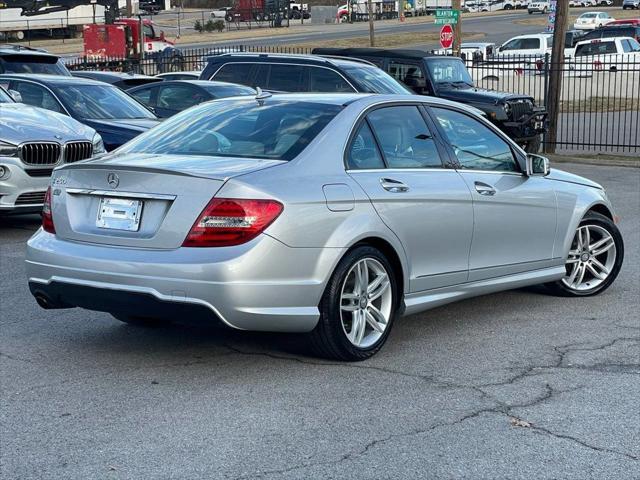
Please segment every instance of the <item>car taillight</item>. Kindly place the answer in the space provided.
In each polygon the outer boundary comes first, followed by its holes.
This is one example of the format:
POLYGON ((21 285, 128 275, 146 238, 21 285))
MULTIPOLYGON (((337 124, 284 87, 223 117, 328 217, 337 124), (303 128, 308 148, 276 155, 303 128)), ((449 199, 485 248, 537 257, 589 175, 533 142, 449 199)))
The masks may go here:
POLYGON ((261 200, 213 198, 205 208, 198 218, 184 241, 183 246, 188 247, 215 247, 239 245, 247 242, 259 235, 280 215, 283 209, 283 205, 275 200, 261 200))
POLYGON ((51 203, 52 202, 51 195, 51 187, 48 187, 45 195, 43 207, 42 212, 42 227, 45 231, 50 233, 55 234, 55 228, 52 216, 52 212, 51 203))

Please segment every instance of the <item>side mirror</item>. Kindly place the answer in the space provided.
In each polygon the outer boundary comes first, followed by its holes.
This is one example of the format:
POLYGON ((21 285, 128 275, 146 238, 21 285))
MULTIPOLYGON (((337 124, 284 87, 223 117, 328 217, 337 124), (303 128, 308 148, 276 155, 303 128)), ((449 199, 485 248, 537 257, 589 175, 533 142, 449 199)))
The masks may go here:
POLYGON ((23 103, 23 99, 21 93, 15 90, 9 90, 8 92, 15 102, 19 103, 23 103))
POLYGON ((550 163, 548 158, 538 155, 532 154, 528 154, 526 162, 526 172, 528 176, 547 176, 550 171, 550 163))

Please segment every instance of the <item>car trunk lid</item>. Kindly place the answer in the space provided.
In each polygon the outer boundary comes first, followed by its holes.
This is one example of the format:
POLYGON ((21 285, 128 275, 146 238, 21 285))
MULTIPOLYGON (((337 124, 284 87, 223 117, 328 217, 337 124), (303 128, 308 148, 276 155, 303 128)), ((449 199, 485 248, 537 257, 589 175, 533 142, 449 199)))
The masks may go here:
POLYGON ((72 241, 140 248, 171 249, 180 247, 199 214, 228 178, 274 166, 284 162, 273 160, 213 157, 163 156, 139 154, 125 156, 111 155, 98 159, 66 166, 55 170, 52 179, 53 194, 52 198, 53 216, 57 236, 72 241))

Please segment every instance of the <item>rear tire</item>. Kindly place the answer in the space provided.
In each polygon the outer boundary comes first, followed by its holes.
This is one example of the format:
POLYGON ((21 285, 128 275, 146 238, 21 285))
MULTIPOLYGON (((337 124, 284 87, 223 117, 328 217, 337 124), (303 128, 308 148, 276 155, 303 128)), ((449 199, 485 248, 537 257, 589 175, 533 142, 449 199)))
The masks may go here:
POLYGON ((172 323, 168 320, 164 319, 159 319, 146 317, 132 316, 121 314, 112 314, 113 317, 120 321, 137 327, 154 328, 162 327, 170 325, 172 323))
POLYGON ((355 248, 347 253, 339 263, 329 281, 319 306, 320 318, 316 327, 309 335, 312 347, 318 355, 332 359, 346 361, 360 361, 371 357, 379 351, 387 339, 398 311, 399 293, 393 267, 382 253, 375 248, 364 245, 355 248), (385 320, 378 323, 376 319, 385 320))
POLYGON ((572 297, 582 297, 596 295, 602 293, 614 282, 620 271, 624 256, 624 243, 619 230, 612 220, 605 216, 592 211, 587 213, 579 225, 571 245, 566 265, 567 273, 563 279, 545 285, 554 295, 572 297), (594 275, 594 269, 601 278, 594 275), (583 232, 589 231, 588 236, 583 232))

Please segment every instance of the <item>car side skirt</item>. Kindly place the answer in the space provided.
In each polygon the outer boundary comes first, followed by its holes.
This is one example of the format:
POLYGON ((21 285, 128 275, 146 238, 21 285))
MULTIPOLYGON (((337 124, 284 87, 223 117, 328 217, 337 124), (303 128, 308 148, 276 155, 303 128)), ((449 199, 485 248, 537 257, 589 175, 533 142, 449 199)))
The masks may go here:
POLYGON ((405 295, 404 302, 404 314, 409 315, 467 298, 544 283, 561 279, 566 275, 566 270, 564 264, 516 274, 481 280, 427 291, 414 293, 405 295))

